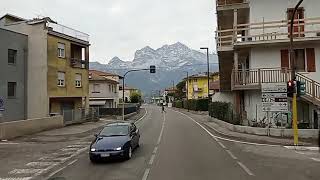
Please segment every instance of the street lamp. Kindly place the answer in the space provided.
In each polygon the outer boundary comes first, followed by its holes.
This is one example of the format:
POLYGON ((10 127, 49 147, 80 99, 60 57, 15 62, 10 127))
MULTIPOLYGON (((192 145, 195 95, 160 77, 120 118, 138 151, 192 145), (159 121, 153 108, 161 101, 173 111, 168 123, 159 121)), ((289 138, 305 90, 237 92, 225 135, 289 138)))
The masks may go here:
POLYGON ((125 86, 125 77, 128 73, 132 72, 143 71, 149 70, 151 74, 152 73, 155 73, 156 71, 156 67, 153 65, 151 65, 150 68, 146 69, 136 69, 127 71, 123 76, 122 92, 122 118, 123 122, 125 120, 124 115, 125 117, 125 110, 124 105, 125 107, 124 103, 125 105, 125 95, 124 97, 125 91, 124 92, 125 86))
POLYGON ((210 82, 209 83, 210 77, 209 71, 210 73, 209 64, 209 48, 207 47, 202 47, 199 49, 204 50, 206 50, 207 56, 207 79, 208 83, 207 81, 208 95, 208 113, 209 111, 209 94, 210 90, 209 86, 210 82))
POLYGON ((188 96, 189 82, 189 78, 188 71, 183 71, 187 73, 187 78, 186 82, 187 86, 186 88, 186 92, 187 96, 186 94, 187 103, 187 108, 189 113, 189 105, 188 96))

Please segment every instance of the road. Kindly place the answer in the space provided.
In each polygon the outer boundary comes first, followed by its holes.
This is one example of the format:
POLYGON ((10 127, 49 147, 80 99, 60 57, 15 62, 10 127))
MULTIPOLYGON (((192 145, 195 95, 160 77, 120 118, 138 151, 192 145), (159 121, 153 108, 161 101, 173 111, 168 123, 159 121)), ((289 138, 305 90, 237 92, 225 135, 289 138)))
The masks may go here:
POLYGON ((146 115, 136 124, 142 133, 141 142, 141 146, 135 151, 131 160, 127 161, 115 161, 98 164, 93 164, 89 161, 87 152, 81 153, 69 162, 56 171, 51 173, 49 179, 54 180, 128 180, 196 180, 216 179, 218 180, 245 179, 292 179, 306 180, 312 179, 316 180, 320 179, 320 162, 314 161, 306 157, 306 154, 300 154, 295 151, 279 146, 272 146, 245 144, 230 140, 223 140, 216 137, 214 132, 197 122, 197 120, 179 112, 169 109, 165 113, 161 113, 160 107, 154 106, 148 106, 146 115))

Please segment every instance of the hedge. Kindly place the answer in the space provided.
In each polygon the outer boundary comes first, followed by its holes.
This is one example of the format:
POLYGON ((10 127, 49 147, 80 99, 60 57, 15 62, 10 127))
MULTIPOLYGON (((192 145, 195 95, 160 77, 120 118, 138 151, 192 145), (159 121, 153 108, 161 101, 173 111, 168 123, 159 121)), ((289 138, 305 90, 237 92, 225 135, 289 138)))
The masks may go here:
POLYGON ((221 102, 211 102, 210 105, 209 110, 209 114, 210 116, 218 119, 232 124, 239 125, 240 123, 240 116, 233 111, 233 108, 231 103, 221 102))
POLYGON ((187 109, 189 108, 190 110, 199 111, 208 111, 208 100, 206 99, 195 99, 191 100, 187 100, 189 101, 185 100, 184 101, 178 100, 173 103, 173 105, 174 107, 187 109))

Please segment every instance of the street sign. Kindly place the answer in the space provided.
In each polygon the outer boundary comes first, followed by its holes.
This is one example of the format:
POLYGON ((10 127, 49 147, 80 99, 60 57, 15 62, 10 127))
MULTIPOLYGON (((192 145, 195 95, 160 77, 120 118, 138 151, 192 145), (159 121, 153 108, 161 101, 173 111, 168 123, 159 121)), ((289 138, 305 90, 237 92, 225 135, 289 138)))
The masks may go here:
POLYGON ((263 83, 262 86, 262 111, 267 112, 287 112, 288 110, 287 88, 287 84, 285 83, 263 83))
POLYGON ((0 98, 0 111, 4 111, 5 109, 4 100, 1 96, 0 98))

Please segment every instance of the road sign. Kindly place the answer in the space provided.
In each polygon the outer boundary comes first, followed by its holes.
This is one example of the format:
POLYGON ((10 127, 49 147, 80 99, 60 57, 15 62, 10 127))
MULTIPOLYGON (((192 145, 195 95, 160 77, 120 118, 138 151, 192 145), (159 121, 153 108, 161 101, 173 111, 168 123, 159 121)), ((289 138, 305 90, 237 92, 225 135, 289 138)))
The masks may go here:
POLYGON ((5 109, 4 100, 1 96, 0 98, 0 111, 4 111, 5 109))
POLYGON ((272 112, 287 112, 288 110, 287 88, 287 84, 285 83, 265 83, 263 84, 262 85, 262 111, 267 112, 271 111, 272 112))

